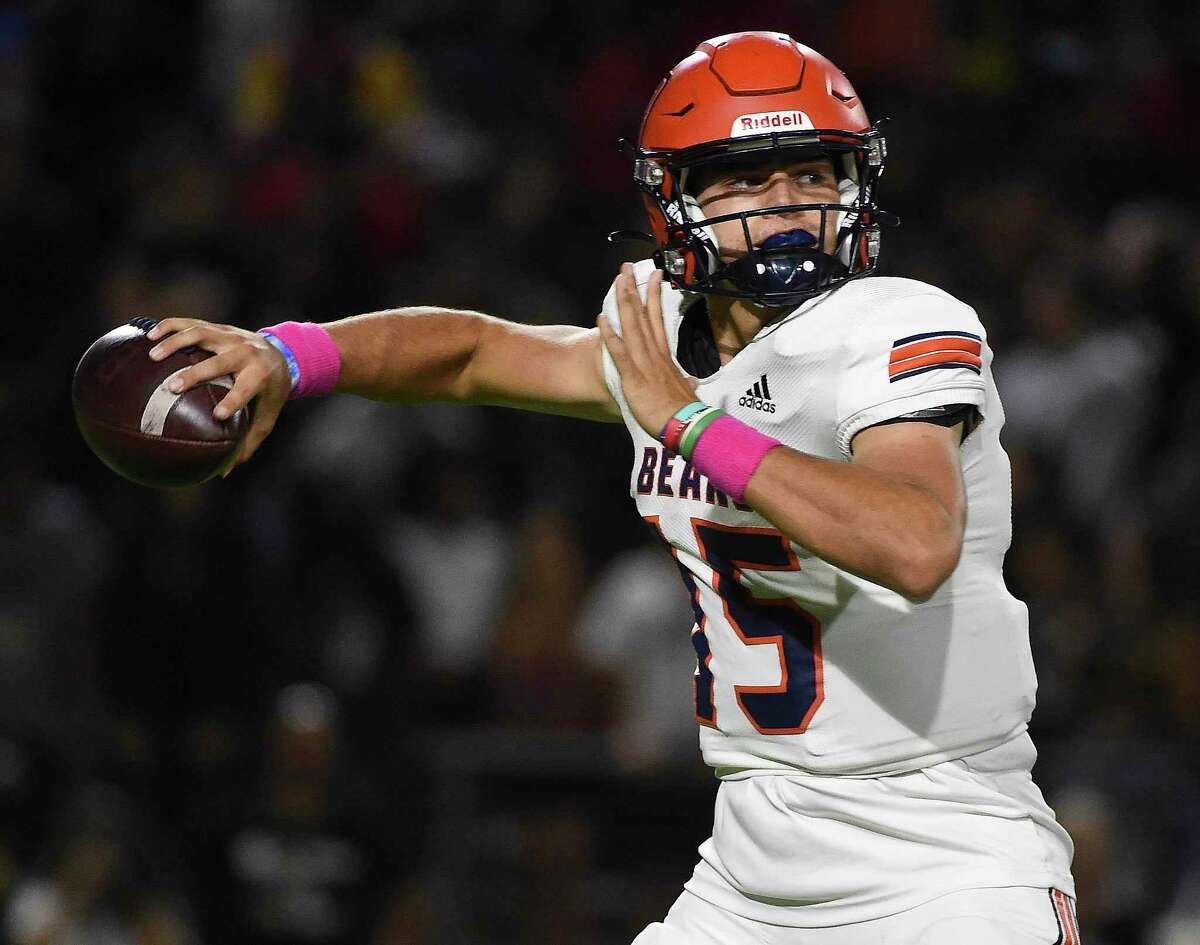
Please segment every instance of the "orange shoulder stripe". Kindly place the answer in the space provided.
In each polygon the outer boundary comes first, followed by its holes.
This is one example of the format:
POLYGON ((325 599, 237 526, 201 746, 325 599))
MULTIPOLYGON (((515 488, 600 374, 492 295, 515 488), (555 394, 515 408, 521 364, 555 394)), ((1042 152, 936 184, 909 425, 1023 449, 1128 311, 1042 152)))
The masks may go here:
POLYGON ((892 362, 940 350, 954 350, 970 352, 976 355, 981 355, 981 343, 976 340, 958 337, 941 337, 914 342, 892 349, 890 358, 892 362))
POLYGON ((945 363, 960 363, 971 366, 978 370, 982 367, 982 359, 977 355, 959 350, 940 351, 925 355, 891 362, 888 368, 889 376, 893 376, 920 368, 945 363))

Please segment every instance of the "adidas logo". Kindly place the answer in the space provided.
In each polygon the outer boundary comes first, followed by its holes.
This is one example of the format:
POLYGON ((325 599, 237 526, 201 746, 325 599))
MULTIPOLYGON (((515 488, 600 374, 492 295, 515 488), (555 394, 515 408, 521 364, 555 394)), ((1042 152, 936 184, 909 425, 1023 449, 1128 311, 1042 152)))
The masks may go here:
POLYGON ((765 373, 752 387, 747 389, 744 395, 739 398, 738 405, 767 413, 776 413, 776 404, 771 400, 767 377, 765 373))

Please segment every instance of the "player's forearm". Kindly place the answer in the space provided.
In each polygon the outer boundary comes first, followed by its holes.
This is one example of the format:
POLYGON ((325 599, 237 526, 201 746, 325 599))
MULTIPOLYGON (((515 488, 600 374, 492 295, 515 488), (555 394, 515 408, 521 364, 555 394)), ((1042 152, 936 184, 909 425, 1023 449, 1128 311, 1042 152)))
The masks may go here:
POLYGON ((504 406, 611 422, 621 418, 604 379, 597 331, 568 325, 527 325, 473 312, 421 307, 371 313, 326 325, 341 355, 341 372, 337 389, 379 400, 402 402, 448 400, 461 403, 504 406))
POLYGON ((788 537, 826 561, 917 601, 928 598, 955 568, 961 549, 963 526, 930 491, 870 468, 830 461, 778 447, 766 455, 746 487, 745 500, 788 537))
POLYGON ((384 401, 469 400, 469 368, 490 317, 479 313, 424 307, 412 307, 359 315, 325 325, 338 348, 341 358, 341 371, 336 390, 384 401))

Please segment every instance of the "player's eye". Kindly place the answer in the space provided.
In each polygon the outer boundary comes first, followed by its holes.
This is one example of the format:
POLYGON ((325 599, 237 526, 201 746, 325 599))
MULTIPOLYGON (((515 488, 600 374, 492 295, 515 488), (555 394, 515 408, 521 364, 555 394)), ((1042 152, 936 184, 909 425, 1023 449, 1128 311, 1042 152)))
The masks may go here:
POLYGON ((833 183, 833 176, 828 172, 821 169, 809 169, 807 170, 799 170, 793 174, 793 178, 799 182, 808 185, 823 185, 833 183))
POLYGON ((762 185, 764 179, 759 175, 747 174, 735 174, 726 178, 721 182, 725 188, 736 191, 743 190, 751 190, 762 185))

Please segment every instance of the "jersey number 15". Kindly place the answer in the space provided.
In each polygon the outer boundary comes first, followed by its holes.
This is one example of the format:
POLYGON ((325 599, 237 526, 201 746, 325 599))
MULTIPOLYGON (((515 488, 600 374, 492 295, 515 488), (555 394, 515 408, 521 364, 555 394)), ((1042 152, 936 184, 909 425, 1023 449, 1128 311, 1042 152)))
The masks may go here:
MULTIPOLYGON (((780 682, 776 685, 733 685, 738 705, 757 732, 768 735, 803 734, 823 700, 823 686, 819 620, 787 597, 757 597, 740 581, 742 568, 760 571, 799 571, 801 566, 786 537, 774 529, 726 526, 693 518, 691 523, 701 558, 713 569, 712 586, 721 600, 724 620, 745 646, 774 646, 779 658, 780 682)), ((695 687, 696 717, 701 724, 718 727, 709 639, 709 620, 701 605, 700 588, 695 578, 681 563, 680 568, 697 620, 692 640, 698 659, 695 687)))

